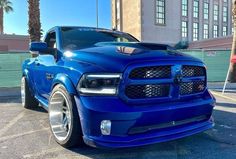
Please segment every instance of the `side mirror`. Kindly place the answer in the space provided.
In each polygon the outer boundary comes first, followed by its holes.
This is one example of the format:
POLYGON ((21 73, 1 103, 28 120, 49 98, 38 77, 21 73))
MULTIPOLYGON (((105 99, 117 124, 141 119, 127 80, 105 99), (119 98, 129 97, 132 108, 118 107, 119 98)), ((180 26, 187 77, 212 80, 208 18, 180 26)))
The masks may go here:
POLYGON ((36 52, 42 52, 47 51, 48 47, 46 43, 44 42, 31 42, 29 48, 30 51, 34 52, 38 51, 36 52))

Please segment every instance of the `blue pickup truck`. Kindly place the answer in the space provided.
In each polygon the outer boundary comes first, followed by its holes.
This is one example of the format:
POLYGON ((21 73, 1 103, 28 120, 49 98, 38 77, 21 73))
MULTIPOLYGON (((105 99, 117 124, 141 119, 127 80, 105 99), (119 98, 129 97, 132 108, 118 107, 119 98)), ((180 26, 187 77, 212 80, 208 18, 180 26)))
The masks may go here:
POLYGON ((202 61, 187 55, 178 52, 168 45, 140 42, 134 37, 127 33, 105 29, 85 27, 53 27, 46 35, 44 42, 32 42, 29 50, 39 55, 35 58, 31 58, 24 61, 22 68, 23 72, 21 86, 22 102, 23 108, 32 109, 40 105, 48 111, 51 130, 56 141, 61 145, 65 147, 79 146, 84 143, 93 147, 108 148, 117 148, 139 146, 172 140, 195 134, 204 131, 213 127, 212 111, 215 104, 215 99, 207 89, 207 81, 206 68, 202 61))

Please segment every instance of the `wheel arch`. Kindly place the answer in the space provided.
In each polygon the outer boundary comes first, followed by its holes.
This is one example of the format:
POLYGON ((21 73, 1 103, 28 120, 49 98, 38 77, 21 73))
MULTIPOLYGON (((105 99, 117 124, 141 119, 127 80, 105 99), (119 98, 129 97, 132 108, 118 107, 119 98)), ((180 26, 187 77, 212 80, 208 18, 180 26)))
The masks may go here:
POLYGON ((30 76, 30 74, 28 70, 28 68, 27 70, 26 68, 22 70, 22 77, 25 77, 25 80, 28 82, 29 88, 31 92, 31 93, 35 95, 36 93, 36 91, 34 87, 33 82, 30 76))
POLYGON ((57 74, 55 78, 53 80, 51 89, 52 91, 54 87, 59 84, 63 85, 65 87, 69 94, 77 94, 76 88, 69 77, 65 74, 59 73, 61 74, 57 74))
POLYGON ((25 68, 22 72, 22 77, 25 77, 27 80, 28 82, 29 78, 29 71, 26 69, 25 68))

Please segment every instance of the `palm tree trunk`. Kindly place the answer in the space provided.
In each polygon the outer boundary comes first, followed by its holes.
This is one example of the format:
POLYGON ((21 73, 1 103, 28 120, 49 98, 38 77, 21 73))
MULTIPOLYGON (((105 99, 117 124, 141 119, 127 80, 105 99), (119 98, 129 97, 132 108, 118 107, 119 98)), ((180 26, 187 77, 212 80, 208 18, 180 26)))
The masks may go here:
MULTIPOLYGON (((233 4, 231 5, 233 5, 232 9, 233 19, 233 25, 234 29, 233 40, 231 52, 231 60, 233 56, 236 55, 236 0, 232 0, 233 4)), ((231 62, 230 66, 230 70, 229 79, 230 82, 235 83, 236 81, 236 64, 232 64, 231 62)))
POLYGON ((40 41, 41 35, 41 27, 40 18, 40 14, 39 1, 41 0, 28 0, 28 14, 29 18, 28 25, 29 27, 28 32, 30 36, 30 40, 31 42, 36 41, 40 41))
POLYGON ((3 8, 0 8, 0 34, 3 34, 4 33, 3 26, 3 21, 4 13, 3 8))

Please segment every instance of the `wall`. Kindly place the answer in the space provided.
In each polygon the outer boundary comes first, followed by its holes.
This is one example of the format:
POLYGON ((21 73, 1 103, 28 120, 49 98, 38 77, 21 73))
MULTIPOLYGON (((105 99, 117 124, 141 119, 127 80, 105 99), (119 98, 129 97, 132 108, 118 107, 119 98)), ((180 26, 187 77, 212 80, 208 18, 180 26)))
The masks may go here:
POLYGON ((208 76, 208 81, 215 82, 222 82, 225 80, 227 73, 229 65, 230 57, 230 50, 182 50, 182 52, 200 59, 206 64, 208 76))
POLYGON ((170 44, 173 45, 180 41, 181 37, 180 32, 181 27, 180 29, 181 24, 180 23, 181 19, 180 2, 179 0, 166 0, 166 23, 164 26, 156 25, 155 22, 155 0, 142 0, 142 41, 160 43, 170 44))
MULTIPOLYGON (((205 63, 207 67, 208 77, 208 81, 213 82, 219 81, 223 82, 225 80, 228 68, 230 55, 230 50, 182 50, 182 52, 193 56, 200 59, 205 63)), ((30 58, 31 55, 28 53, 11 53, 7 52, 5 53, 1 53, 0 56, 0 87, 15 87, 20 86, 21 75, 22 75, 21 71, 21 67, 22 63, 26 58, 30 58)))
POLYGON ((122 27, 122 31, 126 32, 131 34, 140 40, 141 40, 141 0, 122 0, 122 8, 121 6, 122 12, 121 11, 122 17, 122 24, 121 22, 122 27))
POLYGON ((0 87, 13 87, 20 86, 20 82, 22 74, 21 67, 22 63, 25 59, 30 57, 30 54, 28 53, 18 53, 10 52, 6 52, 4 53, 0 53, 0 87))
POLYGON ((0 35, 0 51, 6 51, 17 52, 28 51, 29 43, 29 38, 28 36, 18 35, 12 35, 2 34, 4 35, 0 35))
POLYGON ((190 49, 214 49, 212 48, 217 49, 231 49, 232 45, 233 37, 231 36, 226 36, 228 37, 224 37, 213 39, 203 40, 190 43, 189 48, 190 49))

